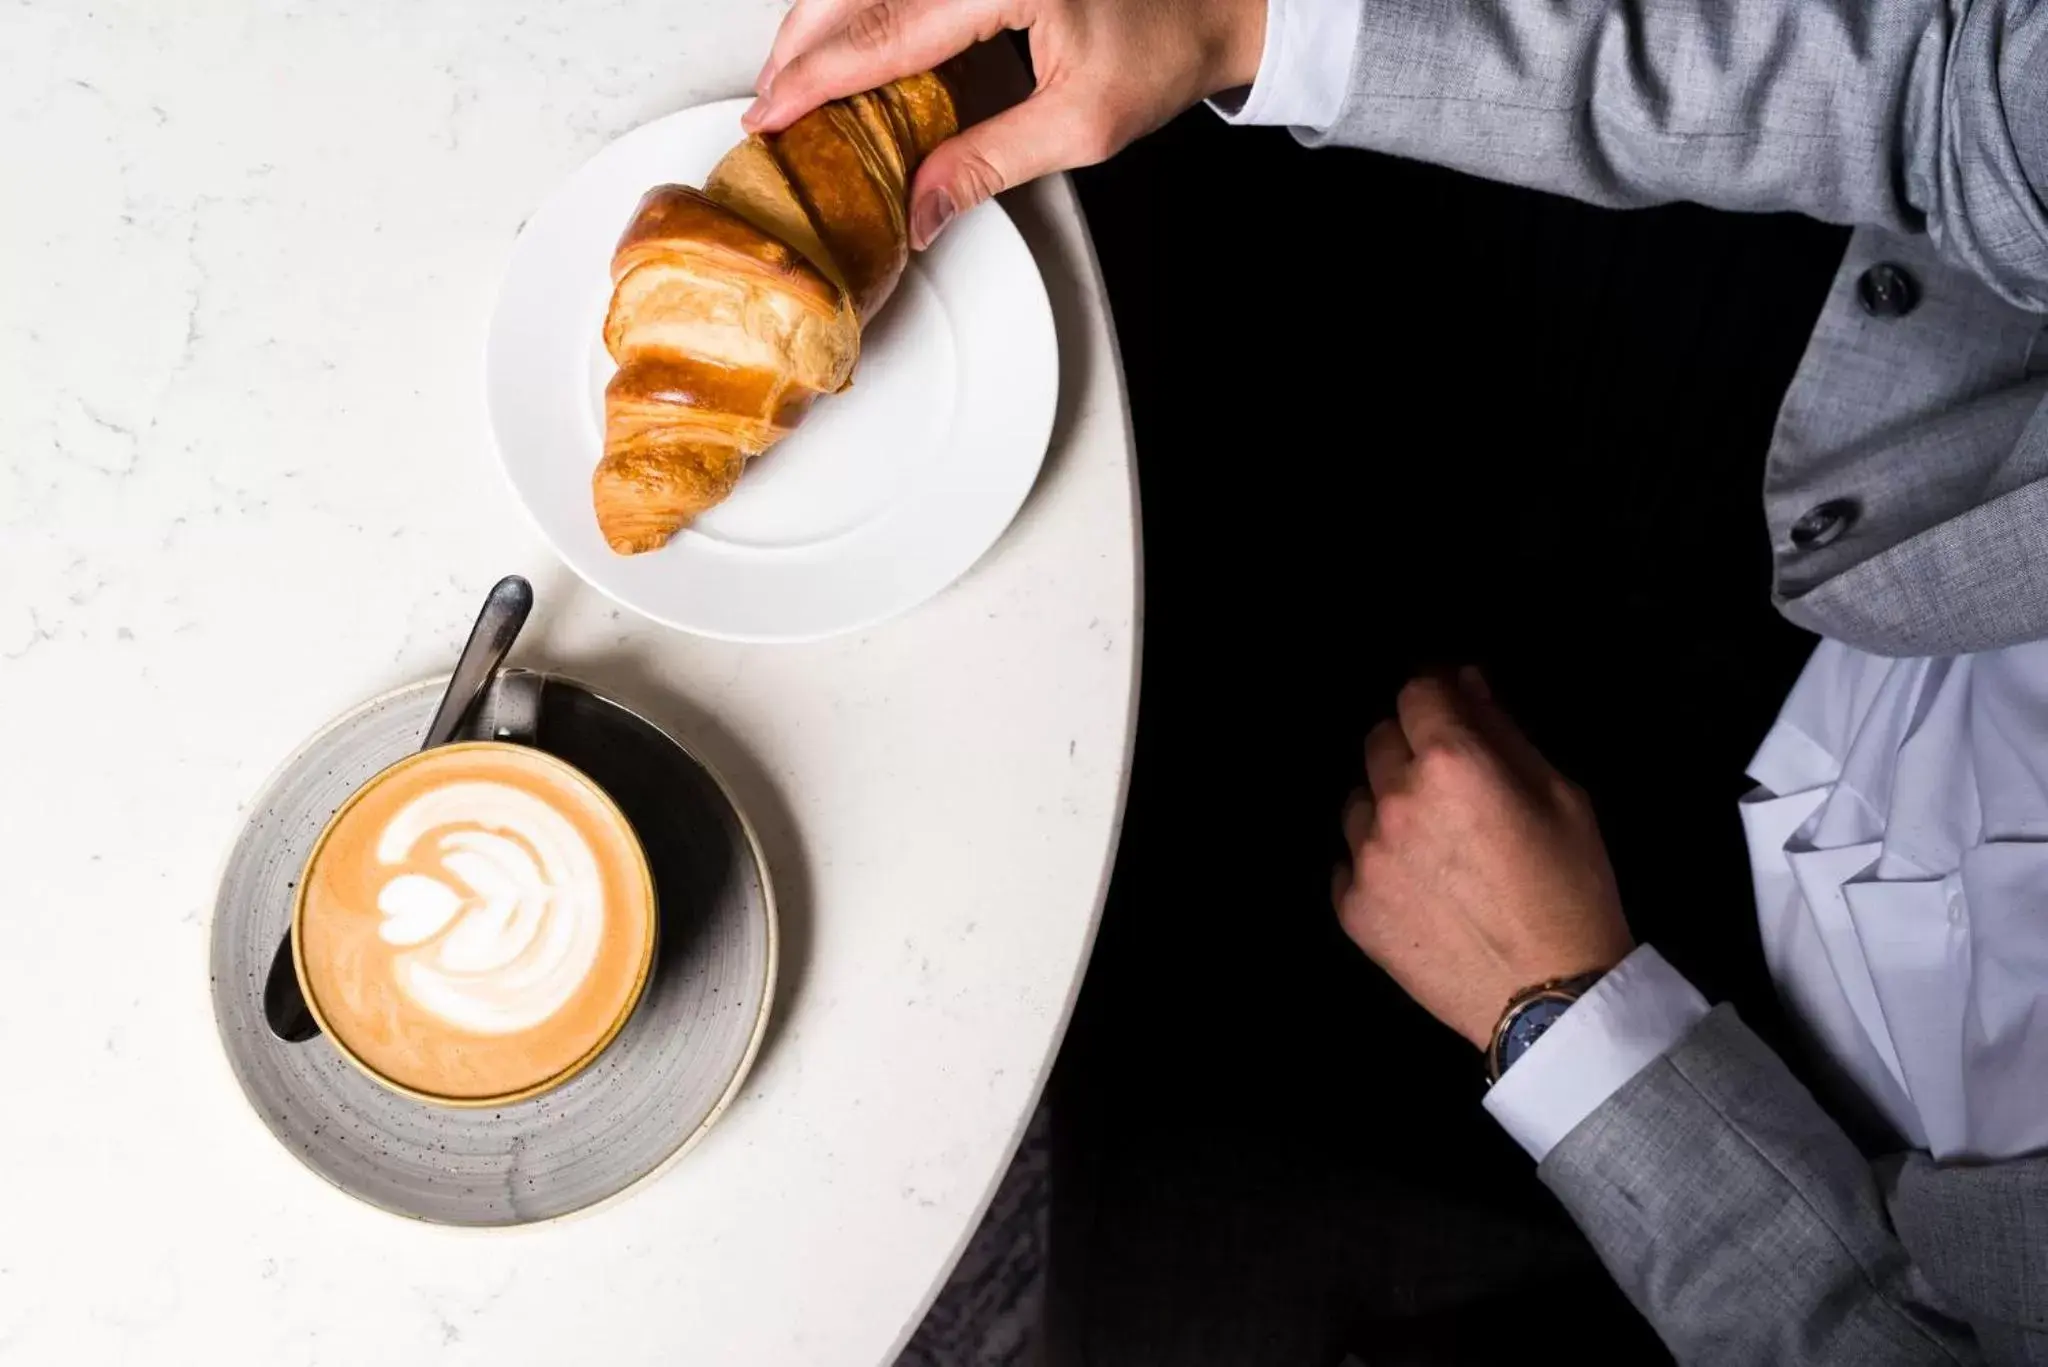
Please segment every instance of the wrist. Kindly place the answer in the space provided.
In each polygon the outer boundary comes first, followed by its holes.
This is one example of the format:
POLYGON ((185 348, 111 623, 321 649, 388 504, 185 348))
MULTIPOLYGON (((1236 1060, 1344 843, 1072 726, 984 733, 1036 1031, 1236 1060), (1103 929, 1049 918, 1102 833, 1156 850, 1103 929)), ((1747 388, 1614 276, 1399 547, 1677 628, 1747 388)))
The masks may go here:
POLYGON ((1624 958, 1582 997, 1485 1094, 1483 1106, 1535 1160, 1542 1162, 1556 1145, 1638 1073, 1662 1057, 1709 1014, 1706 1000, 1652 948, 1643 945, 1624 958))
POLYGON ((1220 0, 1216 11, 1218 20, 1211 75, 1205 97, 1227 91, 1251 86, 1257 78, 1262 64, 1267 34, 1270 0, 1220 0))
POLYGON ((1553 1025, 1610 970, 1604 967, 1567 976, 1547 979, 1529 985, 1516 992, 1501 1011, 1484 1049, 1489 1084, 1496 1082, 1553 1025))

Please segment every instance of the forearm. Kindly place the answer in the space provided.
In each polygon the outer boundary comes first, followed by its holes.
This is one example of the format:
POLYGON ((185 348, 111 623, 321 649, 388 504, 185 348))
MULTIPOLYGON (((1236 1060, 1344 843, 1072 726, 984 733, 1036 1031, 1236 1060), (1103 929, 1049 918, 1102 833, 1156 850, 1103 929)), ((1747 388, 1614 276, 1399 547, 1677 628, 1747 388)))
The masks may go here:
POLYGON ((1968 1328, 1941 1315, 1890 1222, 1873 1174, 1853 1145, 1775 1056, 1724 1006, 1615 1092, 1548 1153, 1538 1171, 1583 1230, 1620 1286, 1683 1362, 1861 1363, 1974 1362, 1978 1351, 1968 1328))
POLYGON ((2048 307, 2048 216, 2040 200, 2048 179, 2048 11, 2017 0, 1979 0, 1952 8, 1932 0, 1677 0, 1673 3, 1564 0, 1288 0, 1344 10, 1358 19, 1347 97, 1326 128, 1301 130, 1307 141, 1372 148, 1603 204, 1623 206, 1682 200, 1739 210, 1797 210, 1825 220, 1931 233, 1944 252, 2023 306, 2048 307))
POLYGON ((1483 1049, 1491 1035, 1499 1074, 1486 1106, 1540 1162, 1540 1170, 1632 1301, 1684 1361, 1786 1364, 1973 1361, 1977 1348, 1967 1329, 1942 1316, 1888 1219, 1872 1172, 1845 1136, 1728 1007, 1707 1013, 1703 998, 1649 947, 1632 948, 1615 880, 1587 796, 1548 764, 1500 708, 1477 670, 1411 680, 1396 699, 1396 716, 1367 732, 1363 760, 1368 786, 1353 791, 1341 818, 1350 860, 1332 872, 1332 905, 1346 934, 1436 1019, 1483 1049), (1527 987, 1584 979, 1589 967, 1607 970, 1565 1009, 1527 987))

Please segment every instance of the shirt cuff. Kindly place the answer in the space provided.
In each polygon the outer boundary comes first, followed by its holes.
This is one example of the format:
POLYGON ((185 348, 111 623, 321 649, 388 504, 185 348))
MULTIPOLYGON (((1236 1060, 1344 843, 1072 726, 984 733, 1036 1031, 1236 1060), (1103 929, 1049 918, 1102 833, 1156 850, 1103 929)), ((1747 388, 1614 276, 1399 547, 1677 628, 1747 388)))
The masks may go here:
POLYGON ((1265 35, 1260 64, 1252 87, 1224 93, 1209 101, 1210 107, 1228 122, 1238 125, 1282 125, 1324 131, 1336 122, 1349 88, 1351 67, 1363 15, 1364 0, 1267 0, 1265 35))
POLYGON ((1709 1012, 1708 1002, 1654 948, 1640 945, 1552 1024, 1486 1093, 1485 1108, 1531 1156, 1540 1163, 1557 1143, 1640 1071, 1675 1045, 1709 1012))

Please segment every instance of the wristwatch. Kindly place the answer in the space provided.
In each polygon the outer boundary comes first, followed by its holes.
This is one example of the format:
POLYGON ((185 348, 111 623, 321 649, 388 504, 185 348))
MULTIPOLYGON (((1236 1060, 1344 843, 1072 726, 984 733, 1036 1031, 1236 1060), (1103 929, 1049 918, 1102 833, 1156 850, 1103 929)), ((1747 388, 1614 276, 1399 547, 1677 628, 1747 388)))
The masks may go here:
POLYGON ((1489 1084, 1496 1082, 1514 1062, 1605 974, 1605 969, 1548 981, 1523 989, 1512 998, 1499 1019, 1486 1052, 1489 1084))

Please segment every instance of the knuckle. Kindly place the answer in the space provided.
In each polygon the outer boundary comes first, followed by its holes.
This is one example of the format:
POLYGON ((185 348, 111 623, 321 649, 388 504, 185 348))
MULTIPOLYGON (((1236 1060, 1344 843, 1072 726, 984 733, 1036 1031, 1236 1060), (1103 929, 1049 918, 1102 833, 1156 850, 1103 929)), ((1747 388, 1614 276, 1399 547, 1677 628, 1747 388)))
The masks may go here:
POLYGON ((1561 775, 1553 775, 1550 781, 1551 798, 1563 810, 1574 817, 1590 817, 1593 810, 1590 794, 1580 785, 1561 775))
POLYGON ((1414 769, 1418 783, 1425 789, 1451 788, 1463 789, 1478 777, 1479 763, 1476 756, 1466 748, 1440 741, 1423 746, 1415 756, 1414 769))
POLYGON ((1398 701, 1403 704, 1411 704, 1429 699, 1435 693, 1435 682, 1427 677, 1415 677, 1403 684, 1398 693, 1398 701))
POLYGON ((815 85, 815 69, 817 62, 814 52, 800 51, 790 58, 775 74, 771 87, 772 94, 778 105, 786 100, 808 100, 815 85))
POLYGON ((1375 918, 1371 914, 1369 903, 1355 887, 1337 905, 1337 917, 1339 925, 1350 939, 1361 948, 1368 948, 1374 941, 1375 918))
POLYGON ((873 0, 854 11, 847 21, 845 32, 849 47, 864 53, 884 52, 893 45, 900 28, 900 17, 895 0, 873 0))
POLYGON ((1398 842, 1414 830, 1419 815, 1417 798, 1410 792, 1398 791, 1386 795, 1377 803, 1374 830, 1360 850, 1360 873, 1362 881, 1368 863, 1377 862, 1377 848, 1380 838, 1398 842))
POLYGON ((957 204, 963 210, 995 195, 1007 188, 1004 178, 1000 171, 986 155, 974 149, 965 149, 960 159, 954 177, 957 204))
POLYGON ((1450 691, 1441 679, 1427 675, 1413 678, 1403 685, 1399 693, 1397 706, 1404 714, 1411 709, 1440 707, 1450 696, 1450 691))

